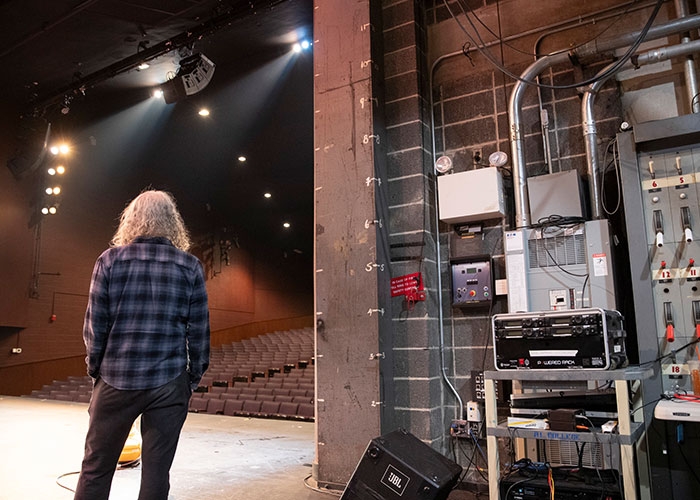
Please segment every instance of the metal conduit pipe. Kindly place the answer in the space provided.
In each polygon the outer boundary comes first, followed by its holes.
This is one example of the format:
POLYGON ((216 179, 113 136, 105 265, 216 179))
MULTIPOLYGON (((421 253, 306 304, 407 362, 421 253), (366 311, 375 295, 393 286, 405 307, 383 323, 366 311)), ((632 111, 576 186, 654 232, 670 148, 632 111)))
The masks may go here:
MULTIPOLYGON (((512 172, 514 192, 515 218, 515 228, 530 226, 530 216, 526 166, 524 146, 524 127, 522 117, 522 100, 528 84, 519 79, 515 84, 510 97, 508 110, 510 125, 510 131, 512 172)), ((531 81, 545 69, 556 64, 565 62, 569 60, 569 54, 564 52, 540 58, 529 66, 521 76, 522 80, 531 81)))
MULTIPOLYGON (((695 63, 692 55, 687 55, 684 61, 684 73, 687 93, 691 112, 696 113, 700 112, 700 100, 698 100, 698 81, 695 63)), ((688 9, 687 0, 675 0, 676 13, 678 18, 684 18, 688 16, 688 9)), ((690 34, 686 32, 682 34, 681 43, 686 44, 691 42, 690 34)))
MULTIPOLYGON (((581 106, 583 130, 586 153, 587 170, 590 187, 590 197, 593 219, 603 218, 601 198, 602 194, 600 189, 602 173, 600 171, 598 160, 598 149, 596 120, 594 114, 594 102, 598 92, 609 78, 614 75, 608 75, 608 77, 598 80, 589 86, 584 93, 581 106)), ((644 53, 633 56, 630 63, 620 69, 624 69, 659 62, 676 57, 688 56, 694 53, 700 52, 700 40, 695 40, 677 45, 650 50, 644 53)), ((597 75, 603 75, 615 65, 614 61, 602 69, 597 75)))
MULTIPOLYGON (((523 141, 524 135, 522 117, 522 102, 526 86, 532 83, 537 75, 550 66, 565 62, 569 59, 570 54, 564 53, 557 53, 545 56, 531 64, 521 75, 521 79, 516 82, 510 98, 508 110, 511 130, 512 171, 514 188, 515 214, 515 227, 530 227, 530 217, 527 184, 527 176, 523 141)), ((596 40, 584 45, 573 51, 573 55, 580 59, 633 44, 642 31, 638 31, 613 39, 601 41, 596 40)), ((700 27, 700 15, 695 15, 660 25, 651 27, 648 31, 645 40, 651 40, 700 27)))
MULTIPOLYGON (((609 75, 608 78, 602 78, 589 86, 583 95, 581 107, 583 131, 585 147, 588 179, 589 179, 589 194, 592 213, 591 213, 593 220, 603 218, 601 197, 598 158, 597 129, 593 111, 594 101, 598 91, 613 75, 609 75)), ((596 76, 603 75, 615 65, 615 61, 604 67, 596 76)))

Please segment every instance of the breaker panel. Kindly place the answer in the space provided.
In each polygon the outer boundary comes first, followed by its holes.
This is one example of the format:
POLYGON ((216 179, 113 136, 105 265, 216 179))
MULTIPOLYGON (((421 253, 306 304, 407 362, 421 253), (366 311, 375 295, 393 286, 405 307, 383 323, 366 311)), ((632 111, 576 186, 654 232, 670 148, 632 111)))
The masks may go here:
MULTIPOLYGON (((657 335, 661 354, 671 353, 700 335, 700 254, 696 238, 700 231, 700 208, 698 204, 698 183, 700 179, 700 147, 694 146, 683 149, 654 152, 638 153, 638 160, 649 260, 649 275, 653 292, 657 335)), ((691 389, 688 379, 686 362, 691 359, 698 359, 698 352, 686 351, 667 359, 662 366, 665 390, 691 389)))

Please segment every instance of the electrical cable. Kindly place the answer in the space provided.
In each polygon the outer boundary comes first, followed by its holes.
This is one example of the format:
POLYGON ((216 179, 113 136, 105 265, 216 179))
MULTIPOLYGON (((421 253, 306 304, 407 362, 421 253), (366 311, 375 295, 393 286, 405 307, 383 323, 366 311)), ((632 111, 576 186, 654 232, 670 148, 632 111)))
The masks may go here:
POLYGON ((520 82, 542 88, 555 89, 575 89, 579 87, 590 85, 598 81, 608 78, 614 74, 625 64, 630 60, 646 36, 654 21, 664 1, 665 0, 658 0, 651 14, 644 27, 637 38, 621 58, 607 70, 595 77, 571 84, 563 85, 551 85, 539 83, 531 80, 527 80, 513 73, 504 66, 499 63, 488 51, 485 47, 486 43, 484 42, 469 15, 465 16, 473 30, 481 45, 480 46, 451 9, 448 0, 442 0, 451 16, 480 53, 483 56, 497 69, 508 76, 520 82))
MULTIPOLYGON (((65 477, 72 475, 80 474, 80 471, 73 471, 62 474, 57 477, 55 481, 57 485, 71 492, 75 493, 75 490, 61 483, 60 480, 65 477)), ((119 463, 116 469, 117 471, 119 470, 128 469, 136 467, 140 464, 140 458, 131 461, 119 463)))
MULTIPOLYGON (((594 41, 601 37, 606 32, 623 19, 626 14, 631 10, 633 4, 630 4, 625 11, 615 15, 610 23, 589 40, 580 43, 568 48, 553 52, 554 54, 561 52, 574 50, 594 41)), ((500 30, 498 35, 486 25, 474 11, 466 2, 466 8, 473 17, 493 36, 498 40, 500 44, 504 45, 514 51, 525 55, 538 57, 539 54, 523 50, 501 39, 500 30)), ((461 5, 462 1, 457 1, 458 4, 465 15, 467 15, 465 8, 461 5)), ((497 0, 496 4, 498 8, 498 0, 497 0)))
POLYGON ((339 497, 342 495, 342 492, 340 491, 329 490, 317 487, 315 487, 308 483, 308 480, 313 476, 310 474, 304 478, 303 482, 305 486, 313 491, 339 497))
POLYGON ((681 351, 686 348, 696 344, 700 341, 700 338, 696 338, 692 340, 679 348, 672 351, 664 355, 660 356, 655 359, 651 361, 644 362, 639 364, 640 368, 646 365, 656 364, 654 363, 660 362, 669 357, 674 357, 677 352, 681 351))
POLYGON ((619 156, 617 146, 617 139, 615 136, 608 144, 605 151, 603 162, 606 166, 604 168, 601 177, 601 204, 603 209, 607 215, 614 215, 619 209, 621 205, 621 179, 619 165, 619 156), (617 199, 615 208, 610 211, 606 205, 604 184, 605 186, 605 174, 609 171, 611 166, 614 166, 616 178, 617 199), (610 162, 606 164, 607 160, 608 152, 612 145, 612 158, 610 162))
POLYGON ((58 486, 74 493, 75 493, 75 490, 61 483, 60 480, 65 477, 72 475, 80 474, 80 471, 72 471, 74 472, 70 472, 62 474, 57 477, 55 481, 58 486))

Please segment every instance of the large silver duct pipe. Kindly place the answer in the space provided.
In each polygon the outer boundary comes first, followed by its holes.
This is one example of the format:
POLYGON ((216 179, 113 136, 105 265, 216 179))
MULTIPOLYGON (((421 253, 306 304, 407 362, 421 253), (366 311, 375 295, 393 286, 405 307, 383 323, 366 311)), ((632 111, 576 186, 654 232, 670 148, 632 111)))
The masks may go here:
MULTIPOLYGON (((584 139, 586 150, 587 171, 590 185, 590 197, 593 219, 603 218, 601 198, 602 194, 600 189, 602 174, 599 167, 598 142, 597 130, 594 112, 594 103, 597 93, 613 74, 605 78, 601 78, 587 88, 583 95, 581 107, 584 139)), ((676 57, 687 57, 694 53, 700 52, 700 39, 683 43, 678 45, 654 49, 632 57, 631 64, 625 65, 623 69, 659 62, 676 57)), ((602 76, 615 65, 613 61, 599 72, 597 76, 602 76)))
MULTIPOLYGON (((691 112, 696 113, 700 112, 700 97, 698 94, 699 90, 697 73, 694 59, 692 55, 686 55, 684 62, 684 74, 689 104, 691 112)), ((688 7, 687 0, 675 0, 676 13, 678 18, 684 18, 688 16, 688 7)), ((681 37, 681 43, 686 44, 691 42, 691 38, 689 32, 684 32, 681 37)))
MULTIPOLYGON (((566 62, 571 55, 567 53, 558 53, 546 56, 532 63, 521 75, 521 79, 517 81, 510 97, 508 110, 511 127, 510 132, 515 205, 515 227, 525 227, 530 225, 530 217, 527 184, 527 176, 524 149, 524 136, 522 116, 522 102, 525 88, 545 69, 559 63, 566 62)), ((573 51, 574 56, 582 59, 598 53, 605 52, 633 44, 640 35, 641 31, 627 34, 614 39, 601 41, 596 40, 584 45, 573 51)), ((690 30, 700 27, 700 15, 695 15, 672 21, 668 23, 652 27, 648 31, 645 40, 657 39, 672 34, 690 30)))

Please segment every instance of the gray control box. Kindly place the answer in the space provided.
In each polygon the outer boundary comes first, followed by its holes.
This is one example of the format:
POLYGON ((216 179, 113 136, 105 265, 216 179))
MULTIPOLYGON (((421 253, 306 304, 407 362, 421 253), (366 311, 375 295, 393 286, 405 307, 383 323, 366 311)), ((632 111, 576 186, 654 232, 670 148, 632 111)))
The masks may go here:
POLYGON ((452 263, 451 269, 452 273, 453 303, 454 307, 481 305, 490 305, 493 296, 492 285, 491 261, 487 259, 483 259, 485 260, 456 262, 452 263))

